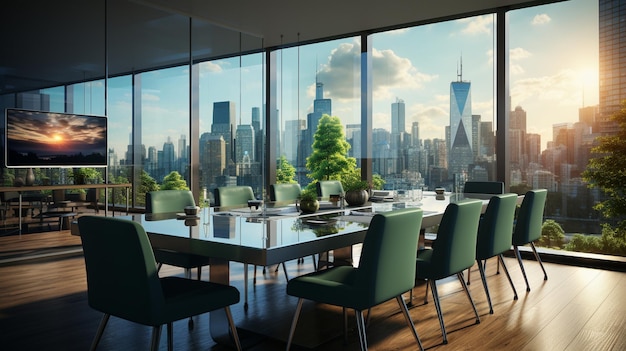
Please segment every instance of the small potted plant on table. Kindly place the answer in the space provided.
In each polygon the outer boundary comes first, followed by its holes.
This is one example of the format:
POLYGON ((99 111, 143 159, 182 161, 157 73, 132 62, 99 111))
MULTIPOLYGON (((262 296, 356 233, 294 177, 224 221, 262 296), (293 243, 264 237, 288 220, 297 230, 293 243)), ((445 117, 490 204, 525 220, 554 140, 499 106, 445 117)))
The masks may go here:
POLYGON ((351 180, 347 180, 343 182, 343 186, 345 193, 345 201, 351 206, 359 206, 363 205, 368 201, 369 197, 369 191, 370 187, 367 181, 358 179, 353 179, 351 180))
POLYGON ((319 208, 319 202, 317 197, 317 193, 315 189, 307 189, 303 190, 299 197, 300 201, 299 202, 300 210, 304 213, 315 213, 319 208))

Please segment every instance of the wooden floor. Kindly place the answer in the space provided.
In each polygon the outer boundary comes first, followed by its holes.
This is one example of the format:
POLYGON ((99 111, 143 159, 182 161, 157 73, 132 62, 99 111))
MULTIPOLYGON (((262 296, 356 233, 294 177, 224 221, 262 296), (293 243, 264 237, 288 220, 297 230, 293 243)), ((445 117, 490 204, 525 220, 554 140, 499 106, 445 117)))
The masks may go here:
MULTIPOLYGON (((438 284, 450 344, 443 345, 434 303, 423 304, 424 285, 416 286, 410 313, 425 349, 433 350, 626 350, 626 273, 552 264, 545 264, 550 280, 544 281, 537 262, 526 261, 532 291, 527 294, 517 261, 507 257, 507 263, 519 294, 516 302, 504 274, 495 275, 495 261, 488 263, 488 277, 495 313, 490 315, 478 272, 474 266, 470 288, 480 314, 481 324, 476 324, 470 305, 457 280, 448 280, 438 284)), ((4 350, 88 350, 102 314, 89 308, 87 303, 85 273, 79 238, 70 235, 68 231, 0 236, 0 348, 4 350)), ((250 293, 250 308, 244 313, 243 302, 232 307, 246 350, 280 350, 284 347, 297 299, 285 295, 286 282, 282 270, 275 274, 272 268, 263 276, 259 270, 259 279, 250 293)), ((349 319, 349 334, 344 345, 341 309, 306 301, 297 329, 295 350, 359 350, 353 317, 349 319)), ((418 348, 394 300, 373 309, 367 334, 370 350, 409 350, 418 348)), ((111 317, 98 350, 138 350, 149 349, 150 329, 111 317)), ((211 340, 208 329, 209 314, 195 317, 195 330, 189 331, 185 320, 174 324, 175 350, 227 350, 211 340)), ((290 277, 312 271, 312 259, 306 258, 304 264, 288 263, 290 277)), ((233 285, 243 293, 243 265, 232 263, 233 285)), ((161 275, 182 275, 182 270, 165 266, 161 275)), ((167 349, 164 336, 161 340, 161 350, 167 349)), ((209 278, 206 268, 202 278, 209 278)))

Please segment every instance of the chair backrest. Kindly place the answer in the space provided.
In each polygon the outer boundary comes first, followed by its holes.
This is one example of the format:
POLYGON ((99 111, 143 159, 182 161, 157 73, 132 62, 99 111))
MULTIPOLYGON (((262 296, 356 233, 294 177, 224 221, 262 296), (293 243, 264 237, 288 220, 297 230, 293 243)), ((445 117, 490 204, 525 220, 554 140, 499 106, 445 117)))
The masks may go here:
POLYGON ((460 272, 472 266, 475 261, 476 243, 479 219, 481 214, 482 206, 482 201, 478 200, 466 200, 455 203, 450 203, 447 207, 441 220, 436 240, 432 243, 432 255, 431 262, 433 275, 430 279, 440 279, 460 272))
POLYGON ((157 213, 178 212, 182 212, 185 206, 195 206, 195 201, 192 192, 188 190, 162 190, 158 191, 154 191, 146 193, 146 213, 157 213))
POLYGON ((325 181, 318 181, 317 188, 318 196, 324 198, 328 198, 332 195, 345 195, 342 185, 340 181, 336 180, 327 180, 325 181))
POLYGON ((504 194, 504 182, 494 181, 466 181, 464 187, 463 192, 466 193, 491 194, 504 194))
POLYGON ((353 297, 357 299, 363 299, 363 308, 367 308, 399 295, 411 289, 415 284, 415 263, 417 252, 417 248, 423 213, 421 209, 411 208, 376 214, 372 219, 363 243, 356 281, 356 285, 366 292, 365 296, 353 297))
POLYGON ((503 253, 511 248, 513 225, 517 200, 517 194, 510 193, 508 194, 496 195, 491 198, 487 207, 479 222, 476 250, 476 260, 483 260, 503 253))
POLYGON ((249 186, 228 186, 226 187, 219 187, 214 189, 215 205, 218 206, 228 207, 229 206, 238 206, 243 205, 247 206, 248 200, 255 200, 254 194, 252 188, 249 186))
POLYGON ((297 200, 301 192, 301 188, 299 184, 295 183, 285 183, 281 184, 270 184, 270 200, 277 202, 284 202, 293 201, 297 200))
POLYGON ((159 313, 164 302, 161 285, 157 273, 157 267, 151 246, 146 233, 140 224, 126 219, 98 216, 82 216, 77 220, 82 244, 87 274, 88 302, 91 307, 101 312, 146 325, 152 325, 151 320, 159 313))
POLYGON ((537 240, 541 237, 541 233, 545 204, 547 196, 547 189, 536 189, 528 191, 525 195, 519 210, 516 221, 512 239, 512 244, 518 246, 537 240))

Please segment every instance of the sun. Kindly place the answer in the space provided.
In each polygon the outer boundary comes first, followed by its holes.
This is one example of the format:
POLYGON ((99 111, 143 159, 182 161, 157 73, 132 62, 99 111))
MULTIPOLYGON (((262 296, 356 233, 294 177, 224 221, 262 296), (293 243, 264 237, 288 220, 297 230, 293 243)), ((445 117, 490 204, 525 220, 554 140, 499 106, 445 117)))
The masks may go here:
POLYGON ((63 137, 59 134, 54 134, 52 137, 52 143, 57 144, 59 144, 63 142, 63 137))

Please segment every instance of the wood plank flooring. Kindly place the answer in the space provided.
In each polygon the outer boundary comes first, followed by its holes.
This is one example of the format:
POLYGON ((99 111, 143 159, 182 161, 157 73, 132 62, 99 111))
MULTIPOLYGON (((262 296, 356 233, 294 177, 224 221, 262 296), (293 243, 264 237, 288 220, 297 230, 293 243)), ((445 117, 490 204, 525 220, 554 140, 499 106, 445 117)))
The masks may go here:
MULTIPOLYGON (((477 269, 473 268, 470 288, 482 321, 476 325, 471 307, 458 281, 450 279, 438 284, 450 344, 443 345, 434 303, 423 304, 424 284, 415 287, 410 313, 425 348, 431 350, 626 350, 626 273, 546 263, 549 279, 545 282, 538 264, 533 261, 524 261, 532 289, 527 294, 519 266, 513 258, 505 258, 519 295, 519 300, 513 301, 513 294, 504 274, 495 275, 495 259, 489 262, 486 270, 495 313, 491 316, 477 269)), ((88 350, 102 314, 91 309, 87 303, 85 273, 79 238, 70 235, 68 231, 48 232, 0 237, 0 347, 4 350, 88 350)), ((250 284, 250 306, 246 313, 243 308, 243 264, 232 263, 232 284, 242 292, 242 302, 232 307, 236 324, 241 328, 245 350, 283 350, 297 300, 285 294, 286 279, 280 269, 276 274, 271 266, 264 276, 259 267, 257 285, 250 284)), ((349 313, 349 332, 344 345, 341 309, 306 301, 297 329, 294 350, 359 350, 353 314, 349 313)), ((367 331, 370 350, 413 350, 418 348, 394 300, 373 309, 367 331)), ((149 348, 151 329, 111 317, 98 350, 141 350, 149 348)), ((195 328, 189 332, 186 320, 174 323, 174 344, 176 350, 221 350, 228 349, 211 341, 208 329, 209 315, 194 316, 195 328)), ((293 277, 313 270, 311 258, 307 257, 304 263, 288 262, 289 277, 293 277)), ((164 266, 161 275, 182 275, 182 269, 164 266)), ((166 350, 165 329, 160 350, 166 350)), ((208 269, 204 269, 203 278, 208 280, 208 269)))

